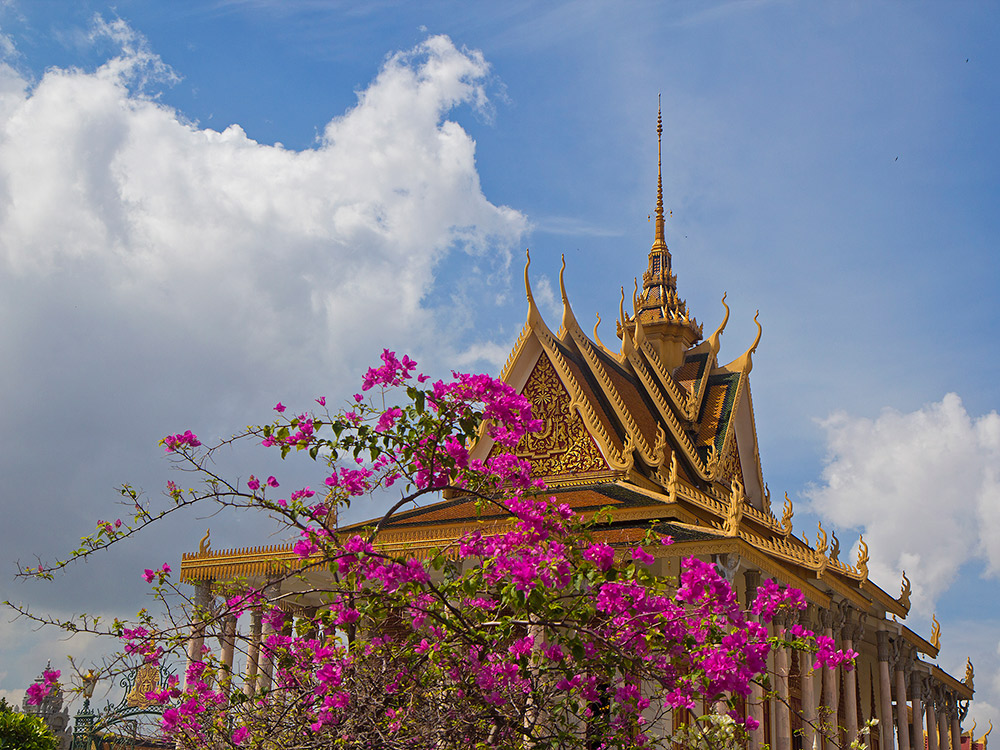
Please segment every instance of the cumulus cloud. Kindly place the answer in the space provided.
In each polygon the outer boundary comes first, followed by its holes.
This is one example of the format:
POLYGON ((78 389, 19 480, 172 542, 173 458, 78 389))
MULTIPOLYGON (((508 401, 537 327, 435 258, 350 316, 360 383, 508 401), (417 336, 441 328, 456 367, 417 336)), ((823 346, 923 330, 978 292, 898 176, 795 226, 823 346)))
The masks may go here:
POLYGON ((837 413, 824 420, 828 453, 821 484, 807 492, 814 510, 837 526, 860 528, 869 546, 871 578, 893 594, 903 568, 913 583, 913 606, 916 611, 929 614, 938 596, 950 586, 963 563, 980 560, 987 575, 996 576, 1000 571, 1000 479, 1000 417, 995 411, 977 418, 969 415, 959 397, 954 393, 909 414, 886 409, 874 420, 837 413))
MULTIPOLYGON (((475 162, 476 143, 451 115, 462 107, 488 119, 490 68, 480 53, 458 48, 446 37, 432 36, 411 50, 391 54, 350 110, 326 123, 315 147, 297 151, 253 141, 237 123, 220 132, 199 126, 157 100, 156 90, 177 77, 124 22, 96 20, 91 36, 121 51, 96 70, 50 68, 35 80, 0 62, 0 418, 4 564, 63 553, 101 517, 114 517, 113 488, 125 480, 155 494, 165 479, 155 440, 169 432, 193 428, 206 440, 225 436, 249 422, 268 418, 274 401, 306 405, 316 396, 345 397, 383 346, 410 353, 430 372, 449 368, 461 353, 468 367, 502 359, 490 337, 474 334, 477 315, 490 316, 492 302, 507 294, 510 254, 527 226, 520 212, 492 204, 482 192, 475 162)), ((0 599, 34 599, 42 610, 105 610, 128 616, 145 590, 136 574, 149 559, 174 561, 202 535, 206 522, 175 522, 115 559, 99 560, 50 587, 15 588, 0 582, 0 599)), ((234 519, 213 522, 213 541, 220 547, 260 542, 262 531, 234 519)), ((39 652, 32 661, 0 687, 19 690, 45 662, 39 652)), ((7 643, 0 643, 0 663, 12 664, 7 643)), ((45 641, 54 657, 65 647, 45 641)))
POLYGON ((474 161, 475 144, 465 131, 444 116, 457 105, 486 106, 484 82, 490 68, 479 53, 458 50, 446 37, 432 37, 413 50, 390 57, 372 85, 360 94, 357 107, 328 123, 317 148, 299 152, 253 142, 237 124, 219 132, 188 124, 178 113, 136 93, 134 84, 165 73, 162 64, 119 23, 102 31, 123 44, 124 53, 90 74, 75 70, 49 70, 33 89, 6 68, 0 87, 0 262, 21 279, 48 278, 72 272, 75 286, 97 287, 131 312, 164 317, 196 336, 212 335, 221 327, 239 326, 246 353, 283 351, 289 338, 338 355, 363 338, 424 332, 434 319, 426 296, 441 260, 456 248, 477 255, 499 250, 502 258, 525 224, 517 212, 490 204, 481 191, 474 161))

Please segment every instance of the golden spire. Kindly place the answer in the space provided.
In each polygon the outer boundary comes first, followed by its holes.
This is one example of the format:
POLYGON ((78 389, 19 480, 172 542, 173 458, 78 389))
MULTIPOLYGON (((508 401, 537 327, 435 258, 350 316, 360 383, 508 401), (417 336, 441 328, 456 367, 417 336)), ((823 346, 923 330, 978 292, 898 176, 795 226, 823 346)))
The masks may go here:
POLYGON ((662 180, 662 111, 660 103, 660 95, 658 95, 657 137, 658 141, 658 179, 655 228, 655 236, 652 249, 668 252, 665 240, 665 225, 663 201, 662 180))
POLYGON ((665 214, 663 202, 662 173, 662 108, 658 105, 657 128, 658 154, 658 174, 654 240, 648 255, 648 266, 643 275, 643 286, 633 297, 634 315, 627 321, 621 333, 634 333, 636 325, 642 325, 647 338, 653 342, 664 365, 671 371, 683 362, 685 351, 702 338, 702 328, 688 312, 685 301, 679 298, 676 289, 676 277, 672 271, 671 256, 665 240, 665 214))

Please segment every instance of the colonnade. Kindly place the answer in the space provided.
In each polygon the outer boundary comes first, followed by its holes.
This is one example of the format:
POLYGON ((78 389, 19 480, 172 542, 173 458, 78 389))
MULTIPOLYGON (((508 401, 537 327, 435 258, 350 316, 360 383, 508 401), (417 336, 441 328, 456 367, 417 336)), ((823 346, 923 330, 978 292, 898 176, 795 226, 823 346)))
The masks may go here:
MULTIPOLYGON (((939 750, 961 750, 961 724, 968 708, 966 695, 960 695, 961 682, 948 686, 944 672, 919 660, 916 647, 904 637, 900 624, 883 620, 869 627, 866 614, 843 601, 830 608, 809 607, 794 618, 810 629, 834 640, 838 648, 858 651, 856 668, 813 669, 814 656, 778 647, 772 650, 771 662, 772 690, 768 695, 755 683, 746 704, 748 715, 759 723, 749 734, 749 750, 769 745, 774 750, 836 750, 850 746, 865 722, 875 717, 880 721, 865 743, 873 750, 926 750, 939 750), (868 704, 867 716, 858 712, 861 705, 868 704), (863 686, 858 676, 868 679, 863 686)), ((243 689, 247 696, 271 689, 274 665, 266 647, 267 639, 276 632, 270 621, 263 618, 259 607, 250 608, 249 632, 243 638, 247 645, 243 689)), ((229 615, 224 617, 218 638, 222 680, 231 681, 238 633, 236 617, 229 615)), ((188 664, 201 659, 205 648, 205 621, 194 617, 187 648, 188 664)), ((212 610, 211 581, 195 582, 194 606, 204 612, 212 610)), ((743 573, 747 603, 754 601, 760 581, 760 571, 748 570, 743 573)), ((772 624, 773 629, 794 625, 793 617, 786 616, 772 624)), ((281 633, 291 635, 293 618, 286 617, 281 633)), ((276 583, 264 590, 271 600, 279 594, 276 583)))
MULTIPOLYGON (((865 743, 874 750, 926 750, 938 750, 961 750, 961 724, 967 710, 967 697, 961 694, 961 684, 949 685, 946 674, 919 659, 916 647, 906 639, 898 623, 887 621, 871 623, 864 612, 842 601, 827 609, 811 605, 796 618, 787 616, 776 619, 771 633, 794 624, 794 618, 810 629, 835 640, 837 648, 856 650, 859 654, 854 669, 812 669, 813 655, 799 652, 797 670, 793 668, 787 648, 774 648, 770 667, 772 692, 766 697, 760 688, 755 688, 748 700, 748 714, 760 723, 760 727, 750 732, 750 750, 767 745, 775 750, 831 750, 848 747, 869 719, 880 720, 865 743)), ((747 602, 753 602, 760 579, 759 571, 744 572, 747 602)))
MULTIPOLYGON (((246 644, 246 656, 242 689, 247 696, 271 690, 274 674, 274 664, 272 656, 266 647, 269 637, 276 634, 291 636, 294 626, 294 617, 287 616, 280 630, 275 630, 271 620, 264 618, 260 607, 250 607, 249 612, 249 632, 239 636, 237 617, 230 614, 223 617, 217 638, 219 646, 220 682, 231 683, 238 640, 246 644)), ((187 666, 202 659, 206 649, 205 644, 206 637, 204 621, 196 617, 190 629, 187 651, 187 666)), ((196 611, 211 613, 213 599, 211 592, 212 581, 195 582, 195 594, 193 601, 196 611)), ((270 584, 264 591, 266 597, 273 598, 280 594, 277 584, 270 584)), ((314 612, 303 609, 301 615, 310 617, 314 612)))

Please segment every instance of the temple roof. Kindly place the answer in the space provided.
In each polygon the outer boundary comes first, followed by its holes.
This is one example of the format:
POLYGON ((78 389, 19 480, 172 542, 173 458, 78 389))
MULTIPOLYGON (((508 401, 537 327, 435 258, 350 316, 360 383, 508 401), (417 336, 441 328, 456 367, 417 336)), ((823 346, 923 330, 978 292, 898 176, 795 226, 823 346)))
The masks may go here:
MULTIPOLYGON (((658 532, 672 536, 676 544, 652 551, 657 556, 736 554, 766 574, 803 590, 809 600, 828 607, 835 596, 878 618, 923 653, 936 656, 938 647, 885 617, 908 614, 910 589, 905 574, 899 597, 888 593, 868 579, 868 553, 863 538, 853 565, 840 559, 840 541, 820 526, 815 540, 793 533, 793 506, 787 494, 781 520, 772 513, 770 492, 762 476, 749 376, 763 331, 755 315, 757 334, 727 365, 718 359, 730 309, 722 295, 723 321, 707 339, 677 292, 677 279, 666 242, 662 187, 662 161, 658 159, 656 227, 640 294, 636 281, 632 314, 626 312, 623 286, 616 329, 620 342, 617 352, 600 341, 597 325, 590 337, 579 324, 567 294, 565 258, 559 276, 563 313, 556 332, 546 323, 532 295, 529 254, 524 268, 527 319, 500 376, 533 404, 533 415, 545 424, 540 432, 526 435, 513 452, 531 462, 535 476, 545 481, 546 491, 586 517, 608 508, 611 520, 598 532, 613 545, 640 543, 651 523, 658 532)), ((504 510, 463 497, 449 497, 431 505, 395 514, 383 527, 376 542, 386 550, 422 556, 447 547, 468 532, 502 528, 511 518, 504 510)), ((289 545, 216 553, 206 550, 185 557, 181 568, 185 581, 217 577, 227 564, 238 575, 261 576, 283 565, 300 566, 289 545)), ((498 449, 483 430, 470 454, 482 460, 498 449)), ((368 524, 358 524, 340 531, 354 533, 368 524)), ((657 119, 658 141, 663 120, 657 119)))

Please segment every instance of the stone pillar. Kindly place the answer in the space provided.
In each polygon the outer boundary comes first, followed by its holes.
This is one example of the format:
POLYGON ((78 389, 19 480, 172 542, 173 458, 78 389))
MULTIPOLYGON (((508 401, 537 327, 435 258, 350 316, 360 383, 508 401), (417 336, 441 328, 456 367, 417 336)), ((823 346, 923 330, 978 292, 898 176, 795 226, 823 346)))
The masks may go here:
POLYGON ((270 637, 275 634, 271 619, 273 615, 272 611, 267 618, 263 618, 263 623, 261 636, 260 659, 260 672, 258 676, 257 688, 257 692, 261 693, 269 691, 272 683, 273 665, 274 664, 271 652, 267 644, 270 637))
POLYGON ((250 641, 248 650, 246 674, 244 686, 244 691, 247 696, 252 696, 255 692, 259 666, 261 636, 262 632, 262 622, 261 611, 259 607, 254 607, 251 611, 251 620, 250 641))
MULTIPOLYGON (((751 686, 751 692, 748 698, 747 709, 749 716, 757 721, 758 727, 749 731, 750 739, 750 748, 756 750, 763 746, 765 734, 763 724, 764 719, 763 702, 763 691, 761 686, 755 682, 751 686)), ((760 580, 760 573, 756 570, 746 570, 744 576, 746 591, 746 604, 748 610, 755 601, 760 580)), ((750 615, 753 620, 757 620, 756 615, 750 615)))
POLYGON ((960 719, 956 710, 951 717, 951 730, 952 750, 961 750, 961 724, 960 719))
MULTIPOLYGON (((890 650, 888 634, 885 630, 879 630, 876 634, 879 674, 879 680, 880 746, 881 750, 895 750, 890 672, 889 668, 890 650)), ((904 711, 900 721, 895 722, 899 732, 907 732, 906 721, 906 716, 904 711)))
MULTIPOLYGON (((928 682, 925 697, 927 744, 928 750, 939 750, 937 720, 935 687, 928 682)), ((921 750, 919 747, 914 750, 921 750)))
MULTIPOLYGON (((815 656, 805 651, 800 651, 798 655, 799 665, 799 683, 802 695, 802 744, 803 750, 814 750, 817 735, 816 728, 817 723, 816 696, 816 673, 812 667, 815 656)), ((815 630, 815 625, 812 621, 813 607, 807 607, 805 611, 801 613, 799 621, 811 630, 815 630)))
POLYGON ((280 581, 276 583, 270 583, 263 588, 262 592, 264 600, 271 606, 266 616, 262 616, 262 621, 259 674, 257 684, 257 692, 262 693, 271 690, 274 663, 273 656, 268 645, 268 641, 275 632, 273 625, 275 612, 273 608, 275 599, 280 593, 280 581))
MULTIPOLYGON (((775 739, 774 746, 775 750, 791 750, 791 728, 789 682, 789 658, 788 649, 783 646, 779 646, 774 649, 775 684, 777 696, 774 703, 775 707, 775 739)), ((782 615, 775 618, 774 625, 779 636, 784 637, 784 631, 787 621, 787 616, 782 615)))
MULTIPOLYGON (((813 750, 817 745, 817 705, 815 685, 816 676, 813 669, 814 655, 807 652, 798 653, 803 718, 802 737, 802 746, 804 750, 813 750)), ((804 623, 812 630, 812 624, 808 618, 811 611, 807 609, 802 615, 804 623)))
MULTIPOLYGON (((206 580, 195 584, 196 588, 191 615, 191 628, 187 646, 187 667, 190 668, 192 664, 203 661, 205 623, 204 619, 210 609, 212 596, 211 592, 212 580, 206 580)), ((187 668, 185 674, 185 686, 187 683, 187 668)))
POLYGON ((814 750, 819 747, 819 733, 818 702, 816 693, 818 673, 812 668, 816 656, 807 652, 800 652, 798 656, 801 685, 802 707, 802 746, 804 750, 814 750))
MULTIPOLYGON (((896 665, 896 701, 897 711, 896 722, 899 750, 910 750, 909 734, 907 726, 907 710, 906 673, 909 666, 909 650, 900 639, 895 643, 896 665)), ((923 750, 922 746, 913 750, 923 750)))
MULTIPOLYGON (((828 750, 834 750, 839 747, 837 728, 839 708, 838 683, 838 668, 823 670, 823 702, 827 710, 826 714, 823 718, 827 729, 825 733, 825 745, 828 750)), ((830 610, 820 610, 820 618, 824 634, 828 638, 833 639, 834 612, 830 610)))
POLYGON ((921 675, 914 670, 911 674, 912 714, 912 720, 911 724, 912 732, 912 743, 914 750, 923 750, 923 720, 924 706, 922 697, 923 695, 923 681, 921 675))
POLYGON ((938 724, 939 746, 940 750, 950 750, 949 733, 949 712, 947 702, 943 696, 939 703, 938 724))
MULTIPOLYGON (((853 668, 844 670, 844 687, 845 719, 847 738, 847 742, 851 743, 858 738, 859 726, 857 707, 857 666, 853 668)), ((856 636, 860 634, 860 625, 851 619, 857 615, 851 607, 845 607, 843 615, 845 620, 842 629, 842 649, 847 650, 853 650, 856 636)))
POLYGON ((227 615, 223 622, 223 630, 221 642, 221 659, 223 670, 220 681, 227 689, 231 682, 234 657, 235 641, 237 622, 236 616, 231 615, 227 615))

